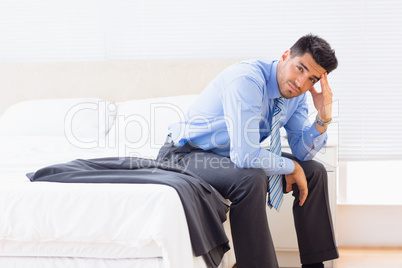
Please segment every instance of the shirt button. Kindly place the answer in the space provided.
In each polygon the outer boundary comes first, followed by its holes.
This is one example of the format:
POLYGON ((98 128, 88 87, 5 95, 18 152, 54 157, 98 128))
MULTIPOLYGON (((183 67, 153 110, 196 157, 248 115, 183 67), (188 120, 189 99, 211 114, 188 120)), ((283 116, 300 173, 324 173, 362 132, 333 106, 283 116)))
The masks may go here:
POLYGON ((316 143, 318 140, 319 139, 315 139, 316 143))
POLYGON ((306 155, 309 156, 310 156, 310 154, 306 155))
POLYGON ((311 138, 313 135, 314 134, 310 134, 311 138))

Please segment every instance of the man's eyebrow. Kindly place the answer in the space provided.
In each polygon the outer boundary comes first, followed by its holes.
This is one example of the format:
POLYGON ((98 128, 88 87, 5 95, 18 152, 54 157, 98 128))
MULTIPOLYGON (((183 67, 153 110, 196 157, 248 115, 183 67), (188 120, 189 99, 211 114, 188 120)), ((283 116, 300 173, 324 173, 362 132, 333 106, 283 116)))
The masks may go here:
MULTIPOLYGON (((303 66, 308 72, 310 70, 301 62, 298 63, 303 66)), ((313 76, 318 82, 320 79, 320 78, 314 75, 313 76)))
POLYGON ((301 62, 298 63, 303 66, 308 72, 310 70, 301 62))

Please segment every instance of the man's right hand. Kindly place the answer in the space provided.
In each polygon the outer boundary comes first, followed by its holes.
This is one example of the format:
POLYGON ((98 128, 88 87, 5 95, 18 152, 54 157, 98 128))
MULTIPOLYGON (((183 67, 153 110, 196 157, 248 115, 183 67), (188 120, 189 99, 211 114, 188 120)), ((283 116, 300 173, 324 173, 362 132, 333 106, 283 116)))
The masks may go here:
POLYGON ((293 160, 294 164, 295 164, 295 168, 293 172, 285 175, 286 183, 287 183, 286 188, 286 192, 290 192, 292 190, 292 186, 295 182, 296 183, 299 189, 299 205, 302 206, 307 198, 308 194, 308 190, 306 177, 304 171, 300 165, 300 164, 293 160))

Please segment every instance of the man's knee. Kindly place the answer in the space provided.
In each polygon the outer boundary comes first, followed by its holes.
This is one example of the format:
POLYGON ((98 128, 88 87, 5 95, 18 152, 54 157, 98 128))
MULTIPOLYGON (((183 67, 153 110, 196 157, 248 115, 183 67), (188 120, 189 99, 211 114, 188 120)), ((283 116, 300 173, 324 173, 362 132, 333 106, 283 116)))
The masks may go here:
POLYGON ((306 163, 303 167, 309 186, 311 189, 321 185, 320 187, 325 187, 327 184, 327 172, 325 166, 321 163, 317 161, 311 160, 306 163))
POLYGON ((264 170, 257 168, 252 168, 248 169, 245 169, 243 172, 242 183, 245 185, 249 185, 247 186, 251 189, 262 189, 266 192, 268 188, 268 179, 266 174, 264 170))
POLYGON ((262 169, 249 168, 251 169, 241 169, 237 174, 238 178, 236 180, 237 182, 234 186, 230 192, 230 196, 229 199, 234 203, 242 200, 243 201, 249 200, 250 198, 258 202, 265 200, 267 194, 268 186, 268 181, 267 176, 262 169))
POLYGON ((325 166, 321 163, 317 161, 313 160, 309 161, 307 161, 305 166, 303 166, 304 172, 305 170, 306 177, 311 176, 326 176, 327 172, 325 166))

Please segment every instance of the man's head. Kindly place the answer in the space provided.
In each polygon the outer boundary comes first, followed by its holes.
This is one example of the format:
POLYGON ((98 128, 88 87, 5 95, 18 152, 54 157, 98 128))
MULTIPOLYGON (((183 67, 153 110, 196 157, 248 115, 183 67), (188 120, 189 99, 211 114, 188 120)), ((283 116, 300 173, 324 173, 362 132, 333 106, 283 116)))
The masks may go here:
POLYGON ((320 37, 309 34, 308 35, 301 37, 290 49, 284 52, 278 65, 277 78, 279 88, 281 95, 287 98, 295 97, 300 95, 311 89, 314 85, 321 78, 322 74, 330 72, 337 68, 338 62, 334 51, 326 41, 320 37))
POLYGON ((317 64, 324 68, 328 74, 332 71, 336 69, 338 65, 337 59, 335 55, 335 52, 325 40, 317 36, 310 34, 302 37, 290 48, 292 57, 298 56, 302 56, 306 53, 309 53, 317 64))

